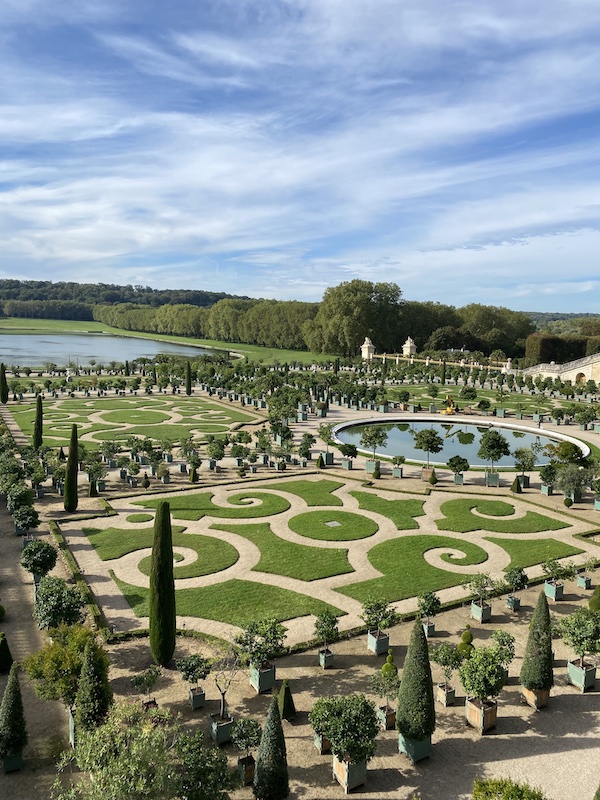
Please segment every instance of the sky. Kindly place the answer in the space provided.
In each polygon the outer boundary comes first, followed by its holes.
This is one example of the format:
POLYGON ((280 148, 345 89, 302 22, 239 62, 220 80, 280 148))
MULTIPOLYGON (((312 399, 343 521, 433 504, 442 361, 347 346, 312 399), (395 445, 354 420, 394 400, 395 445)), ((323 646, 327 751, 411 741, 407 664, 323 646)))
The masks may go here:
POLYGON ((524 310, 600 313, 600 17, 597 0, 453 0, 122 0, 0 0, 0 278, 128 284, 167 288, 192 288, 279 299, 320 300, 326 288, 355 278, 398 283, 405 299, 463 305, 474 302, 524 310))

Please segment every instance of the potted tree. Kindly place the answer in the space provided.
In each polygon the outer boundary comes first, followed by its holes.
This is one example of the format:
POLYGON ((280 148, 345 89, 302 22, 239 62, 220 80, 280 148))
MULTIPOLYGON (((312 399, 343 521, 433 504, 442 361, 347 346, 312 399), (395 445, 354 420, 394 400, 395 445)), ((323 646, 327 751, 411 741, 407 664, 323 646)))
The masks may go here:
POLYGON ((568 682, 580 688, 583 693, 588 689, 594 689, 596 674, 596 667, 592 664, 585 661, 586 654, 593 654, 600 651, 600 612, 584 608, 580 608, 561 620, 559 629, 564 642, 573 649, 578 658, 577 660, 568 662, 567 667, 568 682))
POLYGON ((219 745, 224 744, 230 741, 234 722, 233 716, 229 714, 226 701, 226 694, 236 677, 239 667, 238 654, 232 649, 225 654, 212 668, 215 683, 220 695, 220 707, 219 712, 210 715, 210 736, 219 745))
POLYGON ((245 751, 245 756, 239 758, 237 764, 238 772, 242 781, 244 786, 249 786, 253 784, 255 769, 255 760, 249 751, 253 748, 255 748, 260 744, 262 730, 259 722, 248 718, 234 721, 231 732, 231 738, 234 744, 238 747, 240 751, 245 751))
POLYGON ((323 755, 331 753, 331 743, 324 733, 329 723, 329 719, 334 709, 333 703, 331 698, 319 698, 315 703, 309 714, 309 722, 313 729, 314 734, 313 738, 315 746, 321 755, 323 755))
POLYGON ((453 706, 455 702, 455 688, 451 686, 452 673, 459 668, 463 660, 463 657, 454 644, 443 642, 430 651, 430 660, 439 665, 442 669, 445 679, 445 683, 437 685, 436 698, 444 707, 453 706))
POLYGON ((398 730, 398 743, 399 751, 406 754, 411 760, 413 764, 431 755, 431 737, 436 727, 433 687, 427 641, 422 625, 417 618, 414 625, 404 665, 402 680, 399 691, 396 715, 396 726, 398 730))
POLYGON ((506 599, 506 606, 509 610, 516 611, 520 609, 521 602, 520 598, 516 596, 516 592, 525 588, 529 582, 526 574, 522 567, 514 567, 507 570, 505 574, 506 583, 510 589, 506 599))
POLYGON ((588 557, 581 566, 582 573, 577 575, 577 586, 587 590, 591 589, 592 578, 587 573, 596 569, 596 559, 593 557, 588 557))
POLYGON ((368 631, 368 649, 378 655, 387 654, 389 647, 389 636, 383 629, 395 625, 400 619, 399 615, 387 600, 370 597, 363 602, 363 610, 361 616, 367 627, 368 631))
POLYGON ((441 602, 438 596, 432 592, 426 592, 418 597, 418 610, 427 639, 435 633, 435 624, 432 618, 437 614, 441 607, 441 602))
POLYGON ((392 477, 399 478, 403 478, 403 465, 405 462, 405 456, 399 455, 393 457, 392 462, 393 465, 392 470, 392 477))
POLYGON ((468 590, 472 597, 471 606, 471 617, 482 623, 486 622, 491 620, 491 605, 488 601, 496 585, 488 573, 476 573, 470 580, 463 583, 463 587, 468 590))
POLYGON ((348 443, 344 443, 337 446, 342 456, 341 463, 342 469, 348 470, 352 470, 353 466, 353 459, 357 457, 358 453, 356 445, 348 443))
POLYGON ((471 656, 463 662, 459 669, 460 678, 467 695, 465 703, 465 710, 467 723, 479 730, 481 734, 495 727, 497 715, 497 704, 494 699, 500 692, 503 686, 504 677, 501 656, 494 647, 480 647, 473 650, 471 656))
POLYGON ((521 471, 521 475, 517 477, 522 489, 529 488, 530 482, 530 477, 524 473, 530 472, 535 468, 536 456, 532 449, 523 447, 524 448, 516 448, 513 453, 513 456, 515 460, 515 469, 521 471))
POLYGON ((18 675, 18 665, 13 662, 0 706, 0 756, 3 761, 4 773, 20 770, 23 764, 22 752, 28 740, 21 693, 18 675))
POLYGON ((374 754, 376 746, 375 741, 379 728, 375 706, 362 695, 351 694, 341 697, 325 698, 329 705, 322 732, 330 742, 333 756, 333 775, 347 793, 351 789, 366 783, 367 764, 374 754))
POLYGON ((338 619, 331 610, 327 609, 316 617, 315 624, 315 637, 322 645, 318 652, 319 656, 319 663, 324 670, 333 667, 334 658, 334 654, 329 648, 329 643, 337 640, 339 636, 338 619))
POLYGON ((506 631, 500 629, 493 632, 491 638, 493 643, 493 647, 496 651, 503 669, 503 686, 508 682, 508 668, 515 655, 515 637, 506 631))
POLYGON ((145 671, 134 676, 131 680, 132 687, 142 693, 146 693, 146 700, 141 702, 145 710, 152 708, 157 707, 156 698, 150 699, 150 693, 155 686, 161 674, 161 670, 158 665, 153 664, 145 671))
POLYGON ((547 705, 551 689, 553 685, 553 661, 551 620, 546 594, 541 590, 530 624, 528 637, 520 674, 521 694, 526 703, 537 710, 547 705))
POLYGON ((286 628, 273 618, 251 622, 242 633, 236 636, 235 641, 242 662, 248 664, 250 672, 250 683, 259 694, 274 689, 276 678, 276 666, 270 661, 284 652, 284 641, 286 628))
POLYGON ((494 463, 504 456, 510 455, 510 448, 507 440, 500 432, 494 429, 489 429, 484 432, 480 439, 480 446, 477 454, 478 457, 490 462, 490 471, 486 473, 485 478, 487 487, 497 487, 500 485, 499 474, 494 471, 494 463))
POLYGON ((454 485, 463 485, 464 481, 464 477, 463 473, 467 471, 470 467, 468 460, 461 456, 456 455, 449 458, 446 465, 452 472, 454 476, 454 485))
POLYGON ((199 682, 205 679, 209 673, 211 668, 211 664, 209 660, 196 654, 194 654, 181 659, 177 659, 175 663, 176 667, 183 677, 185 681, 190 684, 189 693, 189 701, 192 709, 195 710, 201 708, 205 705, 205 691, 199 686, 199 682))
POLYGON ((52 570, 56 564, 57 558, 57 550, 48 542, 41 540, 33 540, 24 547, 21 558, 21 566, 32 574, 35 585, 52 570))
POLYGON ((377 707, 377 716, 384 730, 394 729, 396 720, 396 711, 389 701, 393 696, 397 695, 400 684, 397 668, 393 660, 393 653, 390 647, 385 664, 371 676, 371 689, 381 698, 385 700, 385 705, 377 707))
POLYGON ((560 564, 557 559, 549 559, 541 565, 545 576, 544 591, 547 597, 554 600, 562 600, 564 596, 564 580, 572 579, 576 572, 576 567, 570 562, 566 564, 560 564))
POLYGON ((443 448, 444 443, 442 437, 432 428, 427 428, 416 432, 414 436, 414 449, 425 451, 427 458, 427 466, 422 469, 422 480, 429 481, 434 471, 430 468, 430 453, 436 454, 440 452, 443 448))
POLYGON ((556 480, 557 470, 555 464, 551 462, 540 467, 539 474, 541 482, 541 493, 548 496, 553 495, 553 487, 556 480))
POLYGON ((364 430, 361 437, 360 442, 361 447, 372 450, 372 459, 366 461, 366 472, 376 476, 380 469, 380 461, 375 458, 377 448, 383 448, 387 444, 388 434, 384 425, 367 425, 364 430))

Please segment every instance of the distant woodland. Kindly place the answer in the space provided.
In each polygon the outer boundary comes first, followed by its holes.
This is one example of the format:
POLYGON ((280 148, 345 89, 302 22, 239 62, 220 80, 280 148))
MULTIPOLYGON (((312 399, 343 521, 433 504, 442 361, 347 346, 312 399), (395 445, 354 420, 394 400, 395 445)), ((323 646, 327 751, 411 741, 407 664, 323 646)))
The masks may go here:
POLYGON ((587 345, 579 340, 600 335, 600 316, 531 314, 501 307, 470 304, 460 308, 439 303, 405 300, 399 287, 393 283, 375 283, 357 279, 326 289, 321 303, 257 299, 197 290, 156 290, 149 287, 8 280, 0 280, 0 308, 4 316, 98 321, 121 329, 289 349, 298 349, 351 357, 357 354, 365 336, 369 336, 379 352, 395 353, 401 349, 408 336, 412 336, 420 352, 437 353, 455 349, 497 358, 524 356, 529 338, 535 333, 529 356, 552 355, 552 346, 545 338, 557 340, 561 349, 564 334, 578 339, 573 351, 586 353, 587 345))

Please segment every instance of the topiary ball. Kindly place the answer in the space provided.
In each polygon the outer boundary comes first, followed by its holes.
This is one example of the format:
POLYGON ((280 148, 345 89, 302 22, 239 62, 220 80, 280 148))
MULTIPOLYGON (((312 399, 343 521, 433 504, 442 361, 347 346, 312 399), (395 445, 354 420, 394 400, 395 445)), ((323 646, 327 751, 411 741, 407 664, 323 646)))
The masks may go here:
POLYGON ((563 501, 565 507, 569 508, 573 505, 573 501, 571 497, 565 497, 563 501))
POLYGON ((457 651, 463 659, 467 659, 471 657, 472 654, 475 649, 472 644, 467 642, 461 641, 457 646, 457 651))
POLYGON ((473 635, 471 631, 470 630, 470 626, 467 626, 467 628, 461 635, 461 642, 468 644, 471 644, 473 640, 473 635))

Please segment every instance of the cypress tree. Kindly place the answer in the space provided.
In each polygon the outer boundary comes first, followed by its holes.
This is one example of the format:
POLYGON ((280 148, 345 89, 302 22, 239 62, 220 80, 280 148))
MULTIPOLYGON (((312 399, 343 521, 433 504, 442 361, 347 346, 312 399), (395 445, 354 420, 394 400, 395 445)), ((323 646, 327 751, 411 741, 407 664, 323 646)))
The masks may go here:
POLYGON ((83 661, 76 698, 76 712, 75 717, 76 725, 79 730, 90 731, 102 724, 112 702, 112 692, 108 678, 108 659, 104 651, 93 640, 89 640, 86 644, 83 656, 83 661))
POLYGON ((169 502, 160 502, 157 508, 154 524, 154 534, 150 580, 149 615, 149 630, 151 651, 154 659, 159 666, 166 666, 172 658, 175 648, 176 626, 176 615, 173 564, 172 534, 169 502))
POLYGON ((41 394, 38 394, 36 401, 36 412, 33 436, 33 446, 35 450, 39 450, 43 443, 43 406, 41 394))
POLYGON ((13 664, 13 660, 8 643, 8 642, 4 633, 0 631, 0 674, 5 674, 9 672, 13 664))
POLYGON ((190 396, 192 392, 192 383, 191 370, 191 366, 189 361, 187 360, 185 370, 185 391, 187 396, 190 396))
POLYGON ((73 423, 71 433, 68 456, 66 466, 64 492, 64 507, 66 511, 71 512, 76 510, 78 503, 77 481, 78 475, 78 440, 77 425, 73 423))
POLYGON ((396 717, 396 727, 405 739, 416 741, 427 739, 431 736, 436 727, 433 688, 427 641, 421 621, 418 617, 414 625, 406 657, 398 698, 396 717))
POLYGON ((124 366, 124 373, 125 377, 129 377, 130 375, 130 366, 128 361, 126 359, 124 366))
POLYGON ((259 800, 285 800, 289 795, 289 782, 286 747, 277 700, 273 696, 263 730, 257 756, 253 788, 254 795, 259 800))
POLYGON ((0 403, 6 404, 8 400, 8 396, 9 392, 7 383, 5 367, 4 363, 0 363, 0 403))
POLYGON ((548 603, 544 591, 541 591, 531 620, 528 638, 520 675, 520 683, 529 690, 549 690, 553 684, 553 666, 551 621, 548 603))
POLYGON ((16 663, 12 665, 0 708, 0 758, 20 755, 28 740, 21 693, 18 675, 18 667, 16 663))

